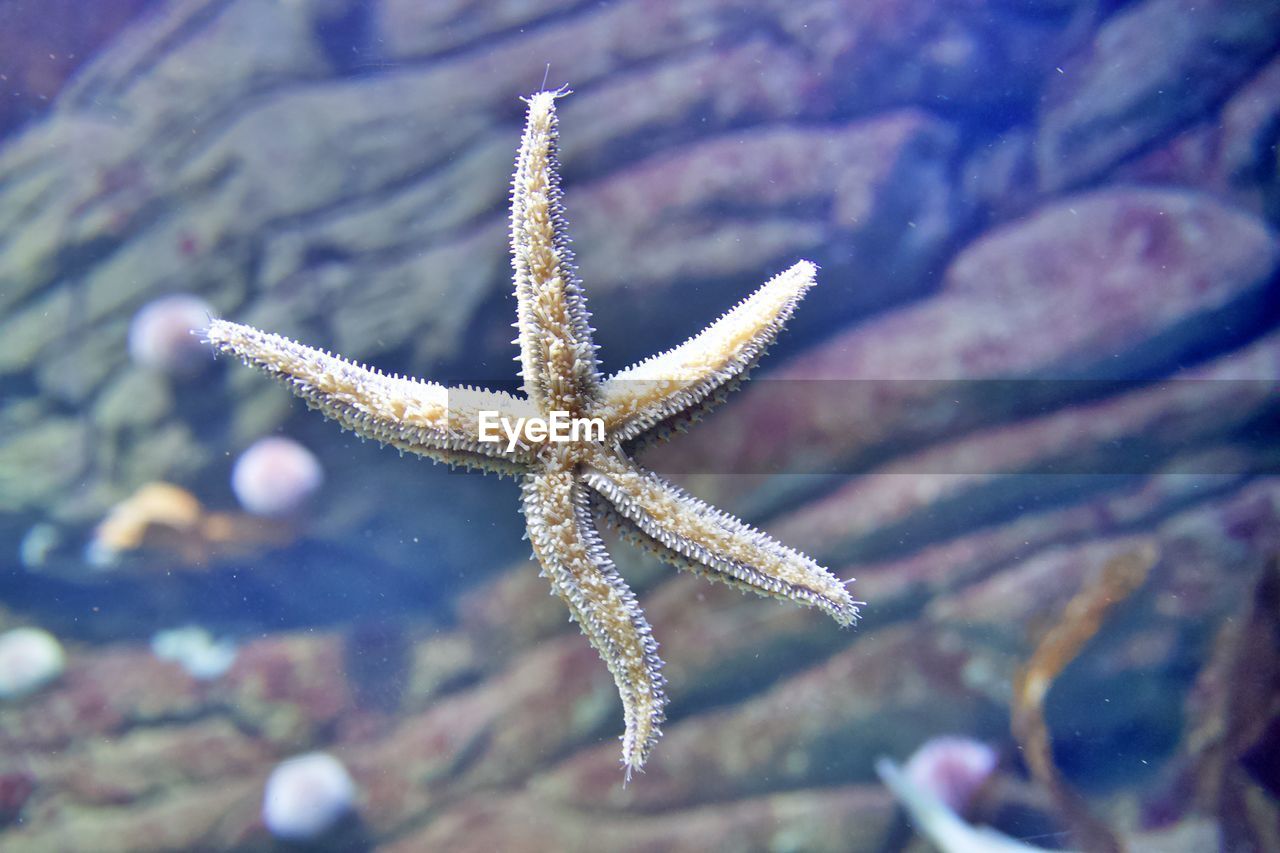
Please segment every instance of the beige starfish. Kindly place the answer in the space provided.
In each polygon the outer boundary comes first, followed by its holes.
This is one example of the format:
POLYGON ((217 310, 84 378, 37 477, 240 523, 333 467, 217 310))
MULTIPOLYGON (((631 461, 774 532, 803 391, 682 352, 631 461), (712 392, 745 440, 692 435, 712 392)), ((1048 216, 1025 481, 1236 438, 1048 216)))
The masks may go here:
POLYGON ((528 534, 544 574, 608 666, 620 691, 625 717, 622 758, 628 774, 642 766, 660 734, 666 700, 657 644, 631 590, 617 573, 596 529, 596 518, 607 520, 669 563, 738 588, 823 609, 844 626, 855 622, 859 610, 844 584, 810 558, 688 494, 634 463, 626 451, 642 441, 659 439, 721 401, 757 362, 814 281, 815 265, 802 261, 775 277, 696 336, 677 347, 604 379, 599 373, 583 291, 575 274, 564 225, 556 157, 557 137, 556 98, 566 93, 544 91, 529 98, 527 121, 513 177, 511 237, 524 397, 390 376, 272 334, 216 319, 207 330, 208 341, 283 380, 312 407, 361 435, 448 464, 520 476, 528 534), (585 433, 556 441, 555 417, 587 425, 585 433), (507 432, 493 441, 495 419, 507 432))

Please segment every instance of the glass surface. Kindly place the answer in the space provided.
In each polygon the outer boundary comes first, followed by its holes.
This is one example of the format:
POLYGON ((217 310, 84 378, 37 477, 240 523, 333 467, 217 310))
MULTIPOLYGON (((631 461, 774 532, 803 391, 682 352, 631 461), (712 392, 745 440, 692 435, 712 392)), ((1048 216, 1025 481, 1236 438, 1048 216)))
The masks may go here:
MULTIPOLYGON (((1280 789, 1280 278, 1280 4, 1270 1, 877 0, 426 2, 419 0, 0 0, 0 850, 775 850, 1264 850, 1275 843, 1280 789), (211 317, 247 324, 392 375, 524 394, 517 344, 535 324, 518 316, 509 243, 512 175, 532 94, 556 89, 564 213, 604 378, 682 343, 801 259, 819 270, 782 330, 732 315, 680 376, 717 384, 759 357, 749 382, 671 404, 682 429, 606 435, 601 454, 634 461, 687 492, 637 509, 584 454, 565 470, 562 491, 537 492, 554 447, 498 478, 416 459, 428 393, 402 381, 331 369, 321 402, 368 390, 398 432, 345 432, 260 371, 206 343, 211 317), (610 555, 652 627, 670 704, 643 773, 626 773, 619 685, 529 553, 522 493, 535 536, 591 630, 619 616, 588 576, 610 555), (691 499, 732 514, 847 580, 861 618, 844 628, 788 581, 776 547, 691 499), (778 602, 711 581, 715 574, 782 591, 778 602), (565 543, 598 527, 603 540, 586 555, 565 543)), ((603 647, 626 691, 652 662, 633 651, 627 622, 603 647)), ((606 387, 621 400, 649 393, 626 376, 606 387)), ((585 414, 607 394, 586 381, 585 414)))

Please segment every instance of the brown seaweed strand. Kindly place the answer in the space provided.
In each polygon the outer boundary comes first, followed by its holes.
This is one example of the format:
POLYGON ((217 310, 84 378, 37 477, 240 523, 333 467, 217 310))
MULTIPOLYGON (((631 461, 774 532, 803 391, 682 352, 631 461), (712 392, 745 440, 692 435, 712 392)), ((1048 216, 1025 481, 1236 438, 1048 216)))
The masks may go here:
POLYGON ((1090 582, 1067 603, 1058 622, 1048 631, 1015 679, 1012 713, 1012 730, 1033 777, 1049 792, 1062 816, 1085 849, 1107 853, 1121 853, 1124 847, 1114 832, 1091 812, 1084 798, 1068 785, 1053 762, 1051 737, 1044 715, 1044 701, 1055 680, 1066 666, 1077 657, 1102 626, 1112 608, 1141 587, 1157 559, 1157 549, 1153 543, 1147 542, 1107 561, 1095 579, 1090 582))

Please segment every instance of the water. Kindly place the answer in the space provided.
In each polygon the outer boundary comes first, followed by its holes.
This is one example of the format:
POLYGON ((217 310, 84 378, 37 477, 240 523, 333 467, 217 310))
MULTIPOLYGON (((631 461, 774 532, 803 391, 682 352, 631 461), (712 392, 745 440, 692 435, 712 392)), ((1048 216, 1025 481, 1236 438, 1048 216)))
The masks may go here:
POLYGON ((1269 3, 998 4, 639 3, 440 6, 402 2, 6 5, 2 8, 0 194, 0 630, 36 627, 0 649, 0 849, 11 850, 630 850, 889 850, 1018 842, 1048 849, 1264 850, 1274 835, 1277 511, 1277 132, 1280 109, 1280 5, 1269 3), (212 315, 290 337, 390 373, 520 393, 507 224, 511 175, 529 94, 570 87, 558 102, 566 215, 605 375, 677 345, 798 259, 818 263, 817 280, 747 383, 685 434, 624 451, 688 491, 818 560, 864 602, 857 625, 842 629, 823 611, 747 595, 665 564, 605 524, 603 542, 652 625, 668 682, 665 733, 629 783, 619 762, 624 719, 613 677, 529 557, 518 485, 413 459, 341 431, 275 384, 187 333, 212 315), (270 436, 274 450, 235 474, 249 447, 270 436), (933 796, 958 815, 937 823, 919 804, 933 796))

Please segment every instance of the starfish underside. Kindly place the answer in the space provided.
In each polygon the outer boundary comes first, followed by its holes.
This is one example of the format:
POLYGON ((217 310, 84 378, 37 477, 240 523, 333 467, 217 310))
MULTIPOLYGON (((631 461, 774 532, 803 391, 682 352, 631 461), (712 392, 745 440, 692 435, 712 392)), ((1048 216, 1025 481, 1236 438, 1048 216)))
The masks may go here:
POLYGON ((645 442, 662 438, 715 405, 748 374, 814 282, 815 266, 803 261, 782 272, 686 343, 606 378, 599 373, 585 297, 576 275, 565 229, 558 174, 556 98, 564 93, 542 91, 529 99, 527 121, 516 164, 512 190, 511 235, 523 396, 391 376, 281 337, 224 320, 212 320, 206 335, 213 345, 281 379, 311 407, 364 437, 448 464, 520 477, 529 539, 544 574, 607 665, 620 691, 625 717, 622 757, 628 775, 643 765, 660 734, 666 700, 656 640, 630 589, 615 569, 596 528, 602 518, 670 564, 742 589, 823 609, 844 626, 855 622, 859 609, 843 582, 805 555, 692 496, 636 464, 626 452, 645 442), (556 414, 602 421, 605 440, 552 441, 528 429, 529 419, 556 414), (525 422, 517 442, 482 440, 481 412, 491 412, 508 425, 525 422))

